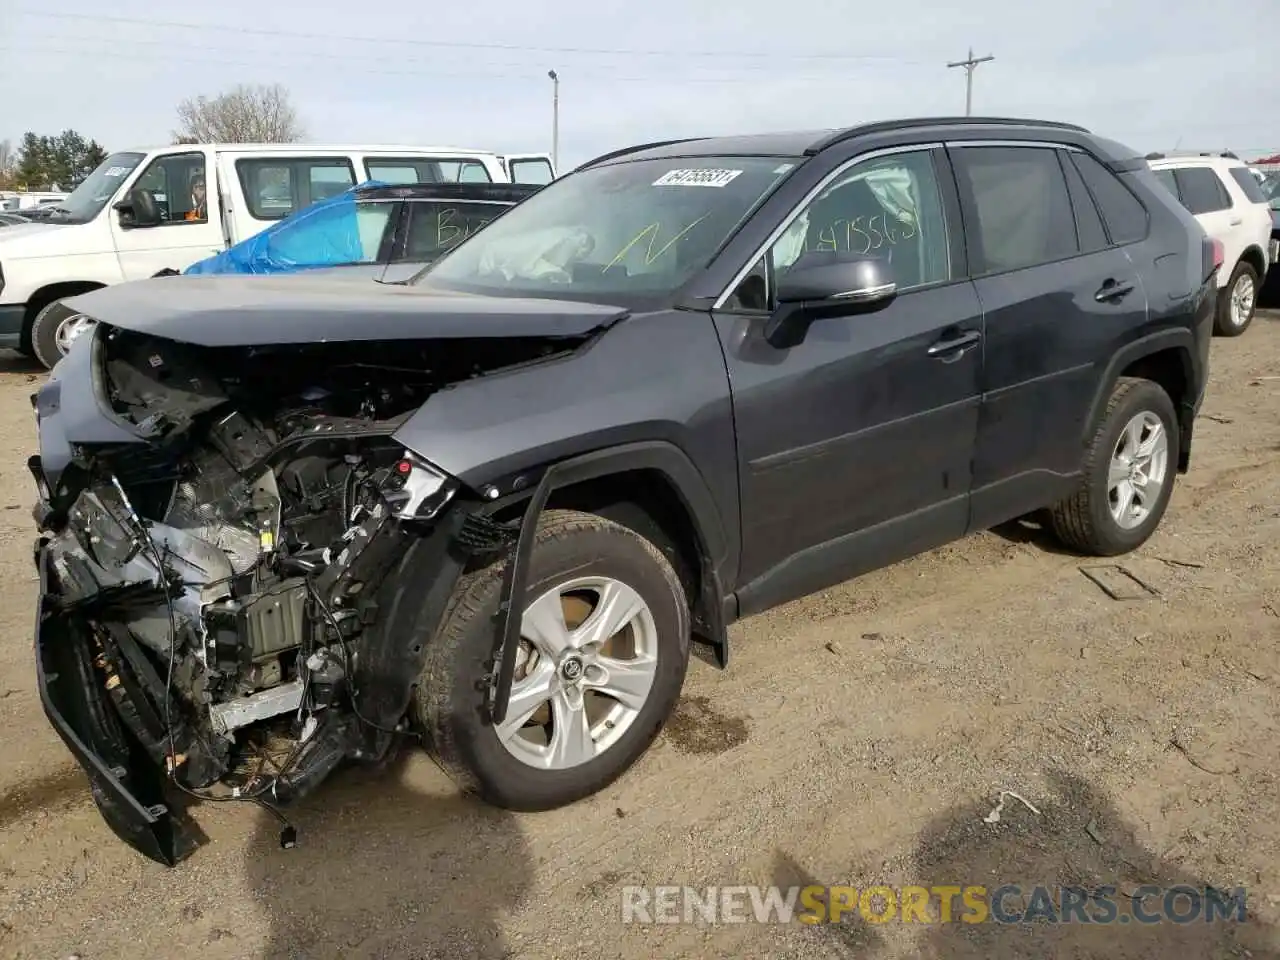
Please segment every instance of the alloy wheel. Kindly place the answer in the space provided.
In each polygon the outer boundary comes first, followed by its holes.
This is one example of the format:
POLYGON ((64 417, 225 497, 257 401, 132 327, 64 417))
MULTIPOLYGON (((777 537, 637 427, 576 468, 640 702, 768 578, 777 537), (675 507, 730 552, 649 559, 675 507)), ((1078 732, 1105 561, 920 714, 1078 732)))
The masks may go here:
POLYGON ((1121 528, 1128 530, 1139 526, 1147 519, 1158 500, 1168 472, 1168 437, 1163 423, 1157 415, 1147 410, 1132 417, 1121 433, 1113 452, 1108 475, 1108 499, 1112 517, 1121 528))
POLYGON ((1252 277, 1247 273, 1242 273, 1237 279, 1230 296, 1230 314, 1232 324, 1237 327, 1242 326, 1248 322, 1254 309, 1256 298, 1256 287, 1252 277))
POLYGON ((496 727, 497 736, 509 753, 530 766, 550 771, 577 767, 601 755, 621 738, 640 714, 654 685, 657 669, 657 630, 652 612, 636 590, 614 578, 590 576, 573 579, 545 592, 526 608, 522 618, 521 639, 506 720, 496 727))

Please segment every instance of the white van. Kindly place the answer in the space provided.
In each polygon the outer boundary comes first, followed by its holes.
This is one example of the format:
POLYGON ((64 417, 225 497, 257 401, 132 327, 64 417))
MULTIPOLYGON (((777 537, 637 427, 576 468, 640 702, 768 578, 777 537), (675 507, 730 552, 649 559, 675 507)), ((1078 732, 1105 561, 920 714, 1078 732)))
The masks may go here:
POLYGON ((548 154, 498 155, 489 151, 398 146, 328 146, 305 144, 182 144, 112 154, 45 218, 0 229, 0 345, 33 355, 49 368, 60 358, 79 328, 75 316, 57 305, 61 299, 111 284, 179 271, 248 237, 306 205, 370 179, 394 183, 453 182, 549 182, 556 175, 548 154))
POLYGON ((62 192, 10 192, 0 192, 0 211, 15 213, 26 211, 56 204, 65 199, 69 194, 62 192))

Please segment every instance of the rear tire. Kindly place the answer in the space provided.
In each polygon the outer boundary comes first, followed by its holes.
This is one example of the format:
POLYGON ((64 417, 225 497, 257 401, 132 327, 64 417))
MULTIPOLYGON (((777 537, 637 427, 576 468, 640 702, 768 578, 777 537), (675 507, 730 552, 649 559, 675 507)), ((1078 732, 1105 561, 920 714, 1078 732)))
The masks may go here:
POLYGON ((1248 262, 1241 261, 1236 267, 1227 286, 1220 291, 1215 318, 1215 334, 1225 337, 1240 336, 1251 324, 1255 313, 1259 289, 1259 278, 1256 270, 1248 262))
MULTIPOLYGON (((603 642, 609 653, 593 660, 589 647, 558 648, 564 652, 558 659, 543 652, 555 646, 543 640, 555 630, 526 630, 507 723, 499 731, 484 711, 486 663, 492 656, 505 560, 462 577, 428 654, 415 695, 414 712, 435 756, 461 787, 498 806, 515 810, 545 810, 564 806, 600 791, 622 775, 648 748, 675 707, 688 666, 691 627, 688 599, 676 573, 661 551, 635 531, 595 515, 555 509, 541 517, 529 570, 525 624, 543 623, 529 614, 531 609, 560 611, 557 623, 576 644, 592 624, 604 624, 605 596, 629 597, 627 609, 644 609, 603 642), (617 638, 633 641, 636 669, 651 673, 652 681, 634 707, 594 692, 590 685, 627 685, 626 657, 615 657, 610 644, 617 638), (542 676, 552 693, 521 727, 516 693, 534 690, 542 676), (603 717, 577 728, 568 718, 573 689, 590 691, 576 701, 601 707, 603 717), (587 734, 578 753, 555 747, 560 730, 587 734), (575 687, 567 664, 580 648, 585 653, 577 668, 583 680, 575 687), (592 582, 605 585, 589 600, 589 588, 572 586, 592 582), (657 663, 641 656, 642 645, 657 663), (546 718, 546 728, 531 725, 546 718)), ((532 705, 539 695, 530 692, 520 702, 532 705)), ((595 709, 583 707, 583 719, 595 709)))
POLYGON ((1078 491, 1051 509, 1051 527, 1062 544, 1082 553, 1098 556, 1115 556, 1137 549, 1154 533, 1166 511, 1176 475, 1180 449, 1180 436, 1172 401, 1162 387, 1148 379, 1122 378, 1116 385, 1092 441, 1086 451, 1078 491), (1143 448, 1149 445, 1153 452, 1145 457, 1143 448), (1126 495, 1132 509, 1123 509, 1126 495))

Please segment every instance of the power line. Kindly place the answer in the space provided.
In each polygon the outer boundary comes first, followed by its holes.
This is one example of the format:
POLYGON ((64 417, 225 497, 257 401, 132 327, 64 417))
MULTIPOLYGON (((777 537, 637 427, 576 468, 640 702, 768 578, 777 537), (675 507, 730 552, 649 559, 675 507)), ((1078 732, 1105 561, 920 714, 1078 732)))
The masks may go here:
MULTIPOLYGON (((192 65, 200 64, 260 68, 267 65, 260 61, 195 57, 177 53, 159 53, 132 50, 125 52, 48 47, 31 44, 0 46, 0 51, 81 58, 90 57, 96 62, 106 55, 129 61, 140 59, 176 62, 192 65)), ((622 75, 588 70, 575 70, 573 76, 612 82, 654 84, 666 79, 681 84, 733 85, 776 81, 778 75, 771 71, 758 70, 746 75, 718 77, 692 76, 663 74, 646 76, 622 75)), ((545 76, 545 69, 530 63, 526 72, 444 71, 397 70, 344 67, 344 72, 358 74, 472 80, 505 79, 533 79, 540 75, 545 76)), ((829 82, 833 76, 829 74, 788 75, 786 79, 796 81, 829 82)), ((277 55, 272 54, 270 66, 277 69, 303 67, 301 63, 281 62, 277 55)), ((303 54, 309 58, 328 56, 346 62, 351 58, 338 54, 315 54, 308 51, 303 54)), ((518 68, 523 64, 491 64, 497 66, 518 68)), ((219 48, 196 47, 187 49, 204 49, 217 52, 219 48)))
POLYGON ((974 58, 972 46, 969 50, 968 59, 947 64, 947 68, 964 67, 966 75, 966 102, 965 115, 970 117, 972 108, 972 94, 973 72, 979 64, 994 60, 993 56, 989 55, 981 58, 974 58))
POLYGON ((30 10, 18 10, 19 14, 26 16, 138 26, 145 26, 206 31, 223 31, 237 34, 348 42, 404 44, 438 48, 487 49, 566 54, 597 54, 601 55, 726 58, 768 58, 773 61, 781 60, 889 62, 920 65, 923 61, 892 56, 838 53, 784 54, 771 51, 681 50, 546 46, 502 43, 360 36, 318 33, 142 18, 30 10))
MULTIPOLYGON (((205 51, 214 53, 270 56, 272 67, 291 66, 286 62, 282 63, 279 50, 263 50, 223 44, 181 44, 181 54, 173 51, 174 41, 165 39, 129 37, 128 45, 142 44, 165 47, 169 52, 158 56, 190 62, 224 63, 228 61, 194 60, 186 55, 187 51, 205 51)), ((382 64, 387 62, 387 55, 365 55, 326 51, 296 50, 287 52, 312 60, 316 58, 332 59, 345 63, 360 61, 382 64)), ((736 82, 740 77, 704 77, 673 74, 665 66, 659 76, 622 78, 636 82, 651 82, 662 79, 698 82, 736 82)), ((477 61, 472 58, 462 62, 467 66, 495 67, 536 70, 540 75, 546 72, 539 61, 477 61)), ((68 42, 92 44, 96 49, 92 52, 96 60, 104 43, 101 36, 63 36, 44 38, 58 43, 68 42)), ((524 74, 486 74, 466 70, 413 74, 447 77, 491 76, 508 79, 524 76, 524 74)), ((91 52, 62 49, 52 50, 31 44, 23 44, 15 47, 0 47, 18 52, 65 52, 73 55, 91 52)), ((731 69, 745 73, 768 72, 773 79, 777 77, 776 67, 765 64, 752 64, 731 69)), ((575 76, 615 77, 614 73, 592 66, 574 69, 575 76)), ((440 64, 438 57, 408 57, 396 55, 395 62, 413 64, 425 63, 440 64)), ((786 75, 789 80, 829 80, 837 74, 829 72, 810 75, 786 75)), ((107 49, 105 54, 131 60, 136 53, 107 49)), ((864 67, 847 66, 840 69, 842 75, 853 69, 868 69, 864 67)))

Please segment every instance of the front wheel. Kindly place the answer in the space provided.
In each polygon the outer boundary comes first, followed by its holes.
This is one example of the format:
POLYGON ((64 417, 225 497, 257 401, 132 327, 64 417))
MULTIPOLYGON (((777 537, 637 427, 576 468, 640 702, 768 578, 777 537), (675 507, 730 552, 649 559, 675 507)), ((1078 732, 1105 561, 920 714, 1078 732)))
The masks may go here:
POLYGON ((1139 548, 1154 532, 1167 509, 1179 460, 1180 435, 1172 402, 1162 386, 1145 379, 1122 378, 1115 387, 1085 457, 1077 492, 1051 509, 1051 527, 1064 545, 1087 554, 1113 557, 1139 548))
POLYGON ((1250 326, 1255 312, 1259 286, 1259 275, 1249 263, 1241 262, 1236 267, 1226 288, 1220 293, 1215 322, 1215 333, 1220 336, 1229 337, 1239 336, 1250 326))
POLYGON ((50 370, 68 351, 76 339, 92 326, 94 321, 68 307, 60 301, 55 300, 41 309, 34 319, 31 331, 32 351, 38 361, 50 370))
POLYGON ((676 705, 687 668, 691 629, 688 602, 679 578, 660 550, 633 530, 589 513, 550 510, 540 520, 532 556, 515 673, 506 721, 496 726, 486 716, 484 680, 494 643, 504 563, 470 573, 460 582, 432 646, 415 695, 415 712, 434 753, 460 786, 499 806, 516 810, 546 810, 566 805, 600 791, 624 773, 650 745, 676 705))

